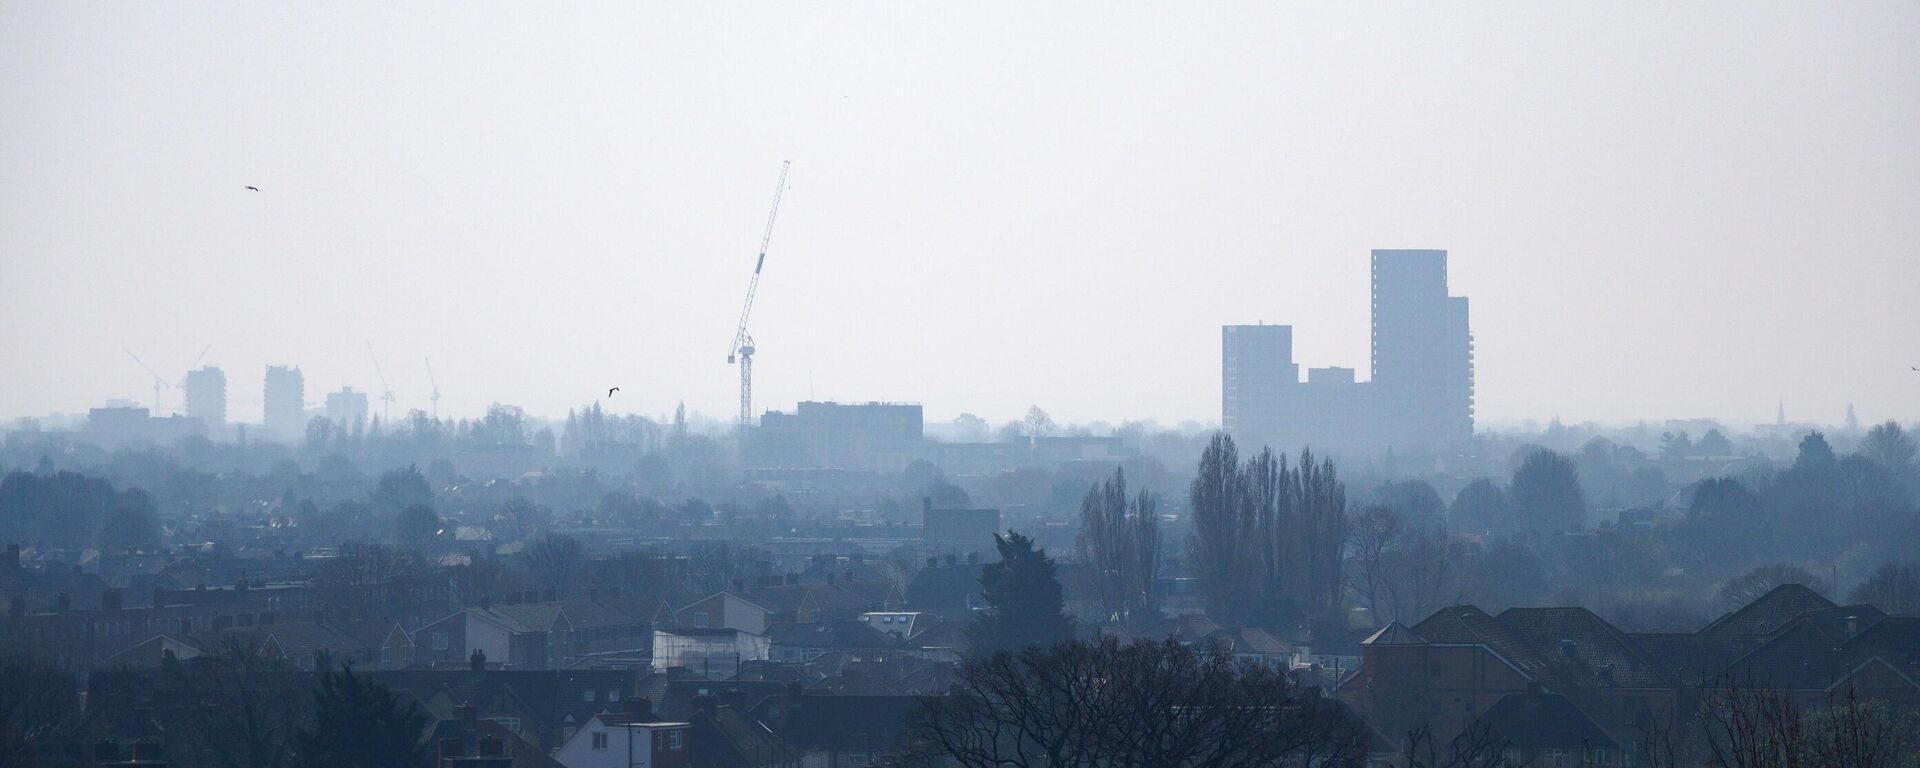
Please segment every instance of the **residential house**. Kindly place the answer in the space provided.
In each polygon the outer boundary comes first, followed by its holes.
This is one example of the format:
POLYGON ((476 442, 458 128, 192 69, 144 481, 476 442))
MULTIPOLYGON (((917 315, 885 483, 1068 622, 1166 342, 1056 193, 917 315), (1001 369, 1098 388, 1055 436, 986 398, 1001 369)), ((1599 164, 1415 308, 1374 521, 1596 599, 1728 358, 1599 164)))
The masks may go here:
POLYGON ((554 759, 566 768, 680 768, 691 764, 691 722, 662 720, 653 716, 644 699, 638 699, 635 708, 623 711, 601 713, 589 719, 554 754, 554 759))

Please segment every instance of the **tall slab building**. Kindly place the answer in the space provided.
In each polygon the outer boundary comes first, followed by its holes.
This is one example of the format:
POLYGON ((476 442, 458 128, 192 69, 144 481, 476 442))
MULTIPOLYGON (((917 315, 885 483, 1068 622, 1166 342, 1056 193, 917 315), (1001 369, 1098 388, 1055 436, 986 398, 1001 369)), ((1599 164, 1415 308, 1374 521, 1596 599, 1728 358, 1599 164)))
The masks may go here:
POLYGON ((186 415, 203 419, 209 430, 218 431, 226 422, 227 397, 226 392, 226 379, 222 370, 216 367, 209 366, 187 372, 183 385, 186 415))
POLYGON ((1399 445, 1438 447, 1470 438, 1473 431, 1473 343, 1468 320, 1468 298, 1448 296, 1446 250, 1374 250, 1371 255, 1372 379, 1383 410, 1398 422, 1393 430, 1399 445))
POLYGON ((1250 446, 1275 444, 1282 439, 1284 429, 1294 421, 1293 400, 1299 379, 1298 365, 1293 362, 1292 329, 1289 325, 1224 325, 1222 334, 1223 428, 1237 440, 1250 446))
POLYGON ((265 373, 263 400, 263 424, 270 433, 281 439, 294 439, 303 436, 305 427, 304 378, 299 367, 279 366, 268 366, 265 373))

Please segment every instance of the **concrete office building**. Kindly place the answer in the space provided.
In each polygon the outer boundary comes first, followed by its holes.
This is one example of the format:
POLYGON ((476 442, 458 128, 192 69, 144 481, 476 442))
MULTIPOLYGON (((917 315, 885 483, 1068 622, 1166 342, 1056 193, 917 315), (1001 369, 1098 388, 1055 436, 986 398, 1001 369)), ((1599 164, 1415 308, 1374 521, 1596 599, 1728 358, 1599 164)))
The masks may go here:
POLYGON ((263 425, 270 434, 281 439, 295 439, 303 436, 305 427, 304 384, 303 374, 298 367, 280 366, 268 366, 265 375, 263 399, 263 425))
POLYGON ((186 416, 203 420, 208 429, 218 433, 225 426, 227 405, 226 380, 223 371, 216 367, 209 366, 188 372, 183 383, 186 416))
POLYGON ((1473 345, 1468 318, 1468 299, 1447 295, 1445 250, 1377 250, 1372 253, 1372 380, 1360 381, 1351 367, 1310 368, 1304 383, 1292 355, 1292 327, 1263 325, 1223 327, 1223 426, 1249 453, 1265 446, 1290 453, 1304 447, 1345 455, 1372 455, 1391 449, 1404 453, 1441 454, 1458 447, 1473 436, 1473 345))
POLYGON ((866 403, 804 402, 800 402, 793 412, 767 411, 753 431, 748 460, 751 466, 765 468, 826 468, 886 472, 897 471, 925 453, 922 406, 915 404, 871 402, 866 403))

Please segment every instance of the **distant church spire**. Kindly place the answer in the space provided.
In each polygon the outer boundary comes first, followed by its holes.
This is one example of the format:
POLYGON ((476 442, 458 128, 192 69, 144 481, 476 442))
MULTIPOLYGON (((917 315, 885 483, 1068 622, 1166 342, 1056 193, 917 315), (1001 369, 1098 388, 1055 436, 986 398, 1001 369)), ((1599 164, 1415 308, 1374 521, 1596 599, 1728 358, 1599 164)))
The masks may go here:
POLYGON ((1847 432, 1852 433, 1858 431, 1859 425, 1854 406, 1850 401, 1846 408, 1845 422, 1847 432))
POLYGON ((1784 410, 1784 402, 1781 400, 1777 407, 1776 420, 1776 426, 1785 426, 1786 420, 1784 410))

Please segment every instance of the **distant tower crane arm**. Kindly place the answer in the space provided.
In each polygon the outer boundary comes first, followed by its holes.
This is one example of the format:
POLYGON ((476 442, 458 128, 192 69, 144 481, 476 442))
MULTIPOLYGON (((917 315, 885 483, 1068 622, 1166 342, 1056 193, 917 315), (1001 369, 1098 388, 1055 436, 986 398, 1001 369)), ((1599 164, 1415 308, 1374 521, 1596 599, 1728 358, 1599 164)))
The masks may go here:
POLYGON ((769 247, 781 199, 785 188, 791 161, 784 161, 769 216, 763 231, 763 236, 755 265, 746 294, 740 319, 729 353, 729 362, 734 362, 734 357, 744 349, 751 348, 752 341, 748 331, 748 321, 757 293, 757 287, 769 247))
POLYGON ((751 424, 751 382, 752 356, 756 349, 748 328, 748 323, 756 296, 761 273, 769 247, 780 203, 787 181, 791 161, 783 161, 782 168, 770 212, 763 233, 762 240, 754 269, 750 280, 736 332, 728 353, 728 362, 740 365, 741 385, 740 393, 741 403, 740 423, 744 427, 751 424))
POLYGON ((154 404, 152 413, 158 415, 161 408, 163 391, 172 386, 163 377, 158 374, 127 347, 123 346, 123 350, 144 371, 152 377, 154 389, 154 404))

